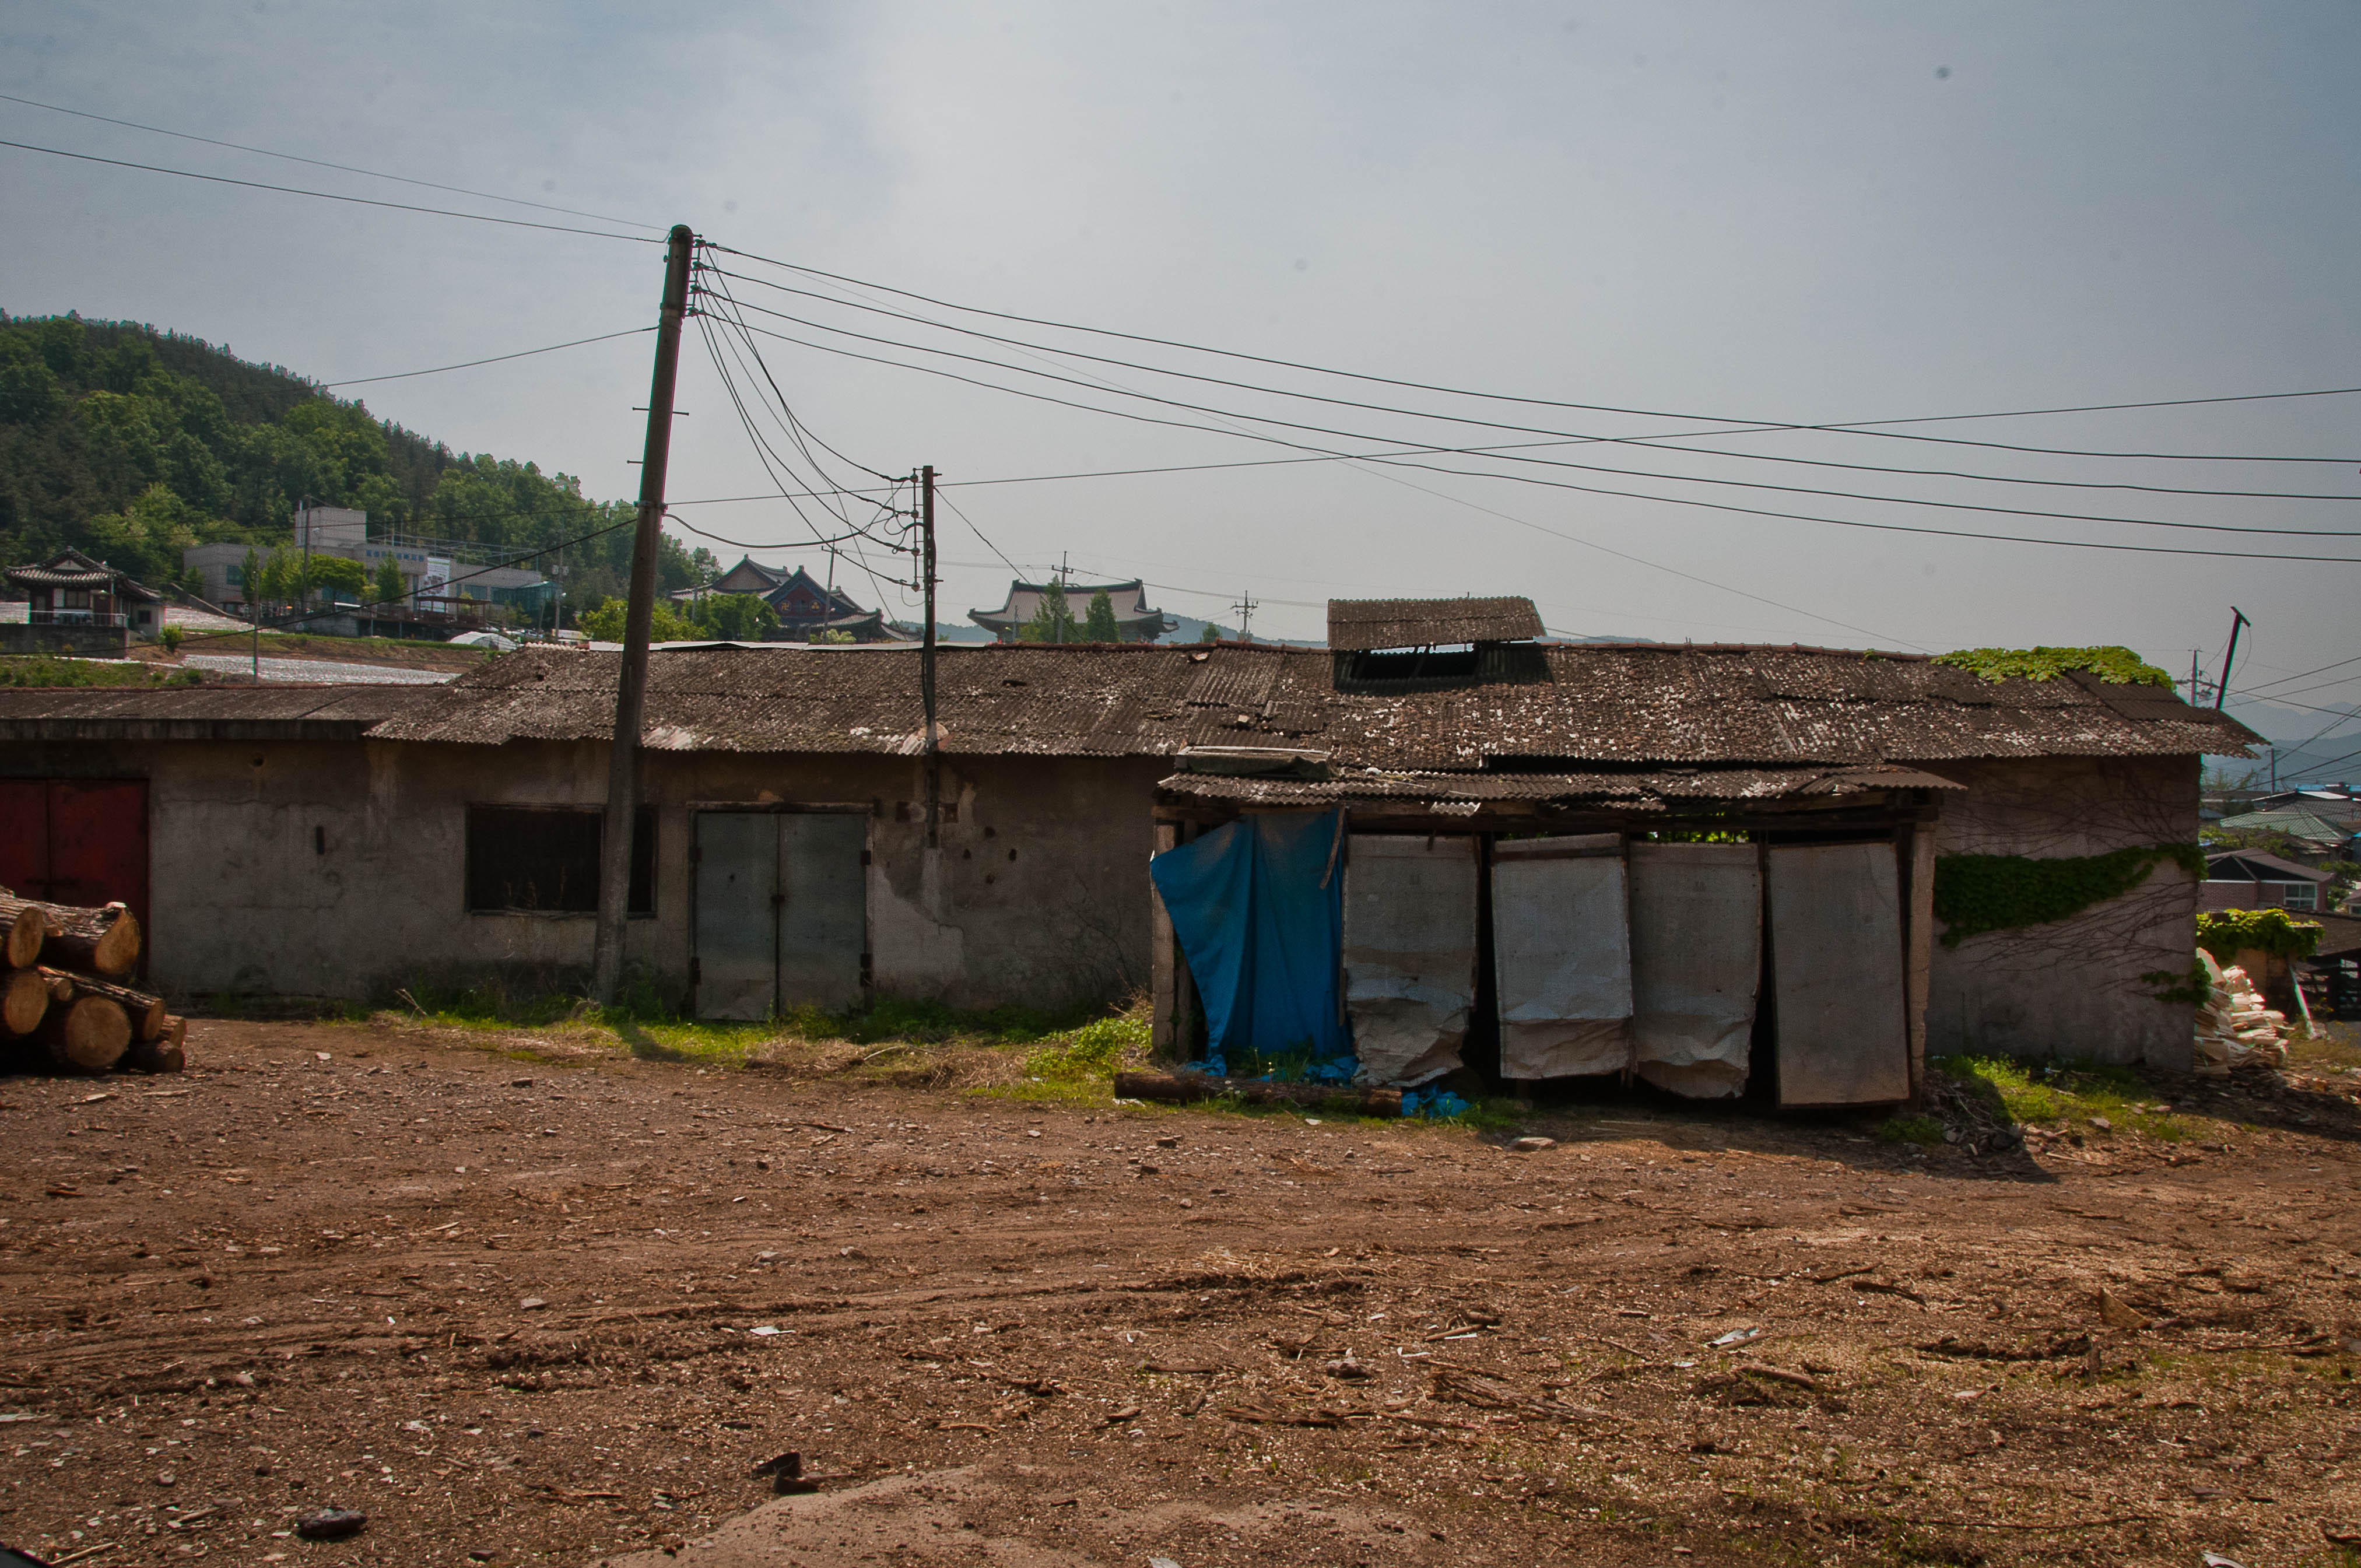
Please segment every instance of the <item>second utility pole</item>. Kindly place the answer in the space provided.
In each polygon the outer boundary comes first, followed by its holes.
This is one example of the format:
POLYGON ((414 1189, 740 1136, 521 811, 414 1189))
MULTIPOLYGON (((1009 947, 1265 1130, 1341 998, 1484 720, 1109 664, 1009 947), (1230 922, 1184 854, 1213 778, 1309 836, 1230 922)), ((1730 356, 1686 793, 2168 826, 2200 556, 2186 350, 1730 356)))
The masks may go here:
POLYGON ((929 464, 921 468, 922 579, 924 602, 920 674, 924 733, 927 848, 938 848, 940 797, 939 749, 937 715, 936 668, 937 654, 936 604, 937 547, 935 520, 935 468, 929 464))
POLYGON ((686 308, 694 236, 686 225, 675 225, 670 234, 651 392, 610 757, 610 772, 604 817, 593 959, 592 1000, 612 1004, 620 984, 638 796, 637 762, 643 712, 648 653, 681 331, 686 308))

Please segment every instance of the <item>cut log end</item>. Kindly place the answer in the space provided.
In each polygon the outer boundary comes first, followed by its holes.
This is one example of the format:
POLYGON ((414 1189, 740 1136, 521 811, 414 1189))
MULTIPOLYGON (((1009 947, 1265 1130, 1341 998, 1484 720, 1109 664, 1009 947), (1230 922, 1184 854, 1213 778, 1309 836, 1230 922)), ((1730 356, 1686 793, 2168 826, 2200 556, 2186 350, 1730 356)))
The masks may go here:
POLYGON ((5 959, 8 966, 19 969, 30 968, 37 962, 44 941, 48 934, 48 925, 39 910, 28 905, 16 910, 9 921, 5 946, 5 959))
POLYGON ((115 977, 129 974, 137 967, 142 942, 140 927, 126 906, 117 902, 96 909, 46 904, 0 894, 0 921, 6 921, 12 964, 15 960, 16 934, 28 914, 43 931, 37 959, 62 968, 86 970, 115 977))
POLYGON ((60 1008, 52 1009, 43 1020, 38 1035, 52 1058, 58 1065, 90 1073, 104 1072, 120 1062, 131 1042, 131 1023, 122 1005, 104 996, 85 995, 60 1008))
POLYGON ((4 992, 0 992, 0 1022, 9 1032, 19 1035, 30 1035, 40 1024, 49 1006, 51 999, 49 985, 41 974, 32 969, 16 969, 7 974, 4 992))
POLYGON ((168 1037, 150 1042, 135 1043, 126 1051, 120 1064, 126 1069, 153 1073, 181 1072, 185 1069, 185 1049, 177 1040, 168 1037))

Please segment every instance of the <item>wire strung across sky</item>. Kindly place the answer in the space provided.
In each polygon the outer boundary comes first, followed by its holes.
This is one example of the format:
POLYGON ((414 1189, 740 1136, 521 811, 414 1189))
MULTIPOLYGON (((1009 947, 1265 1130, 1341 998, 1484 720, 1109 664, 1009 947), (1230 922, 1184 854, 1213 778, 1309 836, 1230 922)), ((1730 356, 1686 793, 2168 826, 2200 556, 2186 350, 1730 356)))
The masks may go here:
MULTIPOLYGON (((1028 351, 1286 399, 1510 433, 1555 437, 1554 441, 1496 445, 1482 450, 1502 452, 1545 444, 1612 444, 1758 462, 1984 483, 2220 498, 2344 502, 2361 500, 2361 494, 2229 489, 1982 473, 1841 461, 1782 454, 1747 452, 1674 443, 1708 435, 1807 430, 1848 433, 1838 427, 1727 425, 1703 432, 1665 432, 1639 436, 1563 430, 1313 393, 1127 360, 1006 336, 715 268, 717 274, 757 286, 1028 351)), ((746 308, 824 331, 841 330, 828 324, 749 304, 746 308)), ((871 340, 924 352, 936 350, 884 339, 871 340)), ((1850 492, 1813 491, 1806 493, 1841 495, 1850 492)), ((2034 515, 2075 516, 2080 514, 2030 513, 2034 515)))
POLYGON ((665 243, 660 239, 578 227, 286 186, 272 183, 203 173, 0 138, 1 147, 93 163, 214 183, 382 209, 460 219, 500 225, 653 245, 665 243))
POLYGON ((323 389, 327 389, 439 374, 548 354, 565 349, 650 333, 658 330, 653 325, 622 330, 548 345, 455 364, 403 372, 321 383, 316 384, 323 389))
MULTIPOLYGON (((897 503, 902 480, 849 457, 809 430, 795 412, 726 290, 710 287, 701 267, 695 292, 697 326, 722 386, 778 498, 785 499, 811 537, 795 547, 818 546, 836 557, 841 544, 851 543, 853 561, 883 598, 886 583, 914 592, 923 586, 898 576, 882 576, 869 561, 864 545, 873 543, 915 559, 918 552, 908 537, 907 513, 897 503), (866 498, 875 515, 858 524, 842 503, 856 494, 832 473, 814 447, 889 487, 884 500, 866 498), (803 507, 807 498, 823 503, 838 521, 840 532, 825 535, 803 507), (754 416, 757 408, 794 452, 784 451, 754 416), (891 522, 899 537, 890 537, 878 531, 891 522)), ((686 531, 741 548, 760 548, 684 523, 686 531)))
POLYGON ((1005 321, 1175 349, 1335 378, 1493 401, 1651 418, 1706 422, 1769 433, 1809 432, 1871 436, 2056 455, 2172 461, 2258 462, 2355 465, 2355 457, 2131 452, 2037 446, 1892 431, 1890 426, 2306 399, 2361 393, 2361 387, 2308 389, 1834 422, 1788 422, 1529 397, 1390 378, 1152 336, 970 306, 715 244, 716 251, 856 288, 872 290, 949 310, 1005 321))
POLYGON ((184 132, 71 108, 8 93, 0 93, 0 100, 58 114, 215 147, 390 181, 631 227, 644 228, 660 233, 668 227, 532 200, 426 181, 184 132))
MULTIPOLYGON (((1411 454, 1454 456, 1484 456, 1498 461, 1640 478, 2009 516, 2214 532, 2345 539, 2361 538, 2361 531, 2282 528, 2193 522, 1870 494, 1760 481, 1679 474, 1540 457, 1506 446, 1480 447, 1425 444, 1408 448, 1411 454)), ((1367 442, 1384 442, 1388 436, 1169 399, 1098 381, 1091 382, 990 358, 863 334, 755 306, 746 308, 808 328, 909 352, 927 354, 1079 387, 1085 387, 1225 421, 1244 421, 1311 433, 1367 442)), ((1965 536, 2052 543, 2065 543, 1996 534, 1971 534, 1965 536)), ((1347 460, 1380 460, 1376 454, 1344 454, 1347 460)), ((788 337, 826 352, 850 352, 788 337)), ((1253 432, 1232 429, 1226 433, 1266 440, 1253 432)), ((1603 438, 1571 436, 1570 441, 1586 442, 1603 438)), ((1097 409, 1099 412, 1122 416, 1122 411, 1097 409)), ((1019 389, 1000 388, 1004 390, 1025 396, 1019 389)), ((1488 477, 1512 478, 1520 476, 1493 474, 1488 477)), ((2357 500, 2361 498, 2304 498, 2357 500)))
MULTIPOLYGON (((1334 460, 1374 462, 1464 478, 1486 478, 1563 490, 1615 497, 1770 519, 1814 522, 1861 530, 2110 552, 2258 560, 2284 560, 2323 565, 2361 565, 2361 557, 2324 557, 2316 555, 2057 539, 1831 517, 1751 507, 1552 479, 1541 476, 1456 467, 1395 455, 1339 451, 1278 437, 1114 409, 986 381, 933 366, 916 365, 749 325, 745 331, 842 356, 915 371, 1010 395, 1138 422, 1236 436, 1319 455, 1334 460)), ((1417 452, 1443 455, 1463 455, 1463 448, 1414 448, 1417 452)), ((1005 369, 1038 375, 1020 367, 1000 366, 1005 369)))

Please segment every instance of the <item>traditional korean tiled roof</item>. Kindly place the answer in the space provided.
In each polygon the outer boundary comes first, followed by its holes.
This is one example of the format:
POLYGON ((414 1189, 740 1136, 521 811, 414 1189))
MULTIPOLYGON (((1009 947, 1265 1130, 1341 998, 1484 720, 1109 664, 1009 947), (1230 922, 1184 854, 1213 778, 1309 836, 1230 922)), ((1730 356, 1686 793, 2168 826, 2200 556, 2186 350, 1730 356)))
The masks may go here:
POLYGON ((15 585, 24 588, 83 589, 115 593, 120 597, 142 602, 159 602, 163 596, 124 573, 70 547, 45 563, 7 568, 0 575, 15 585))

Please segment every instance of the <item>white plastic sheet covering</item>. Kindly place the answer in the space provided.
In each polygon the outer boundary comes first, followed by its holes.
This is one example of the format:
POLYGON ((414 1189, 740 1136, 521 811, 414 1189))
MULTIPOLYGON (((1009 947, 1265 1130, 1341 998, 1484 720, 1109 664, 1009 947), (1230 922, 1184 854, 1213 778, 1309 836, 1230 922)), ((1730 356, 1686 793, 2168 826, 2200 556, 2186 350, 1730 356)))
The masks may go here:
POLYGON ((1346 973, 1346 1006, 1364 1082, 1406 1088, 1425 1084, 1459 1067, 1476 989, 1478 900, 1477 841, 1474 837, 1353 835, 1348 841, 1345 871, 1343 959, 1346 973))
POLYGON ((1634 844, 1629 850, 1634 1054, 1639 1076, 1663 1088, 1698 1099, 1736 1096, 1745 1088, 1760 977, 1762 884, 1758 849, 1752 844, 1634 844))
POLYGON ((1493 848, 1492 913, 1502 1077, 1518 1080, 1619 1071, 1631 1065, 1631 1021, 1633 1010, 1626 871, 1620 834, 1499 841, 1493 848))
POLYGON ((1890 841, 1835 845, 1779 847, 1769 850, 1769 895, 1780 1101, 1783 1105, 1832 1105, 1900 1101, 1909 1094, 1905 977, 1895 848, 1890 841))

